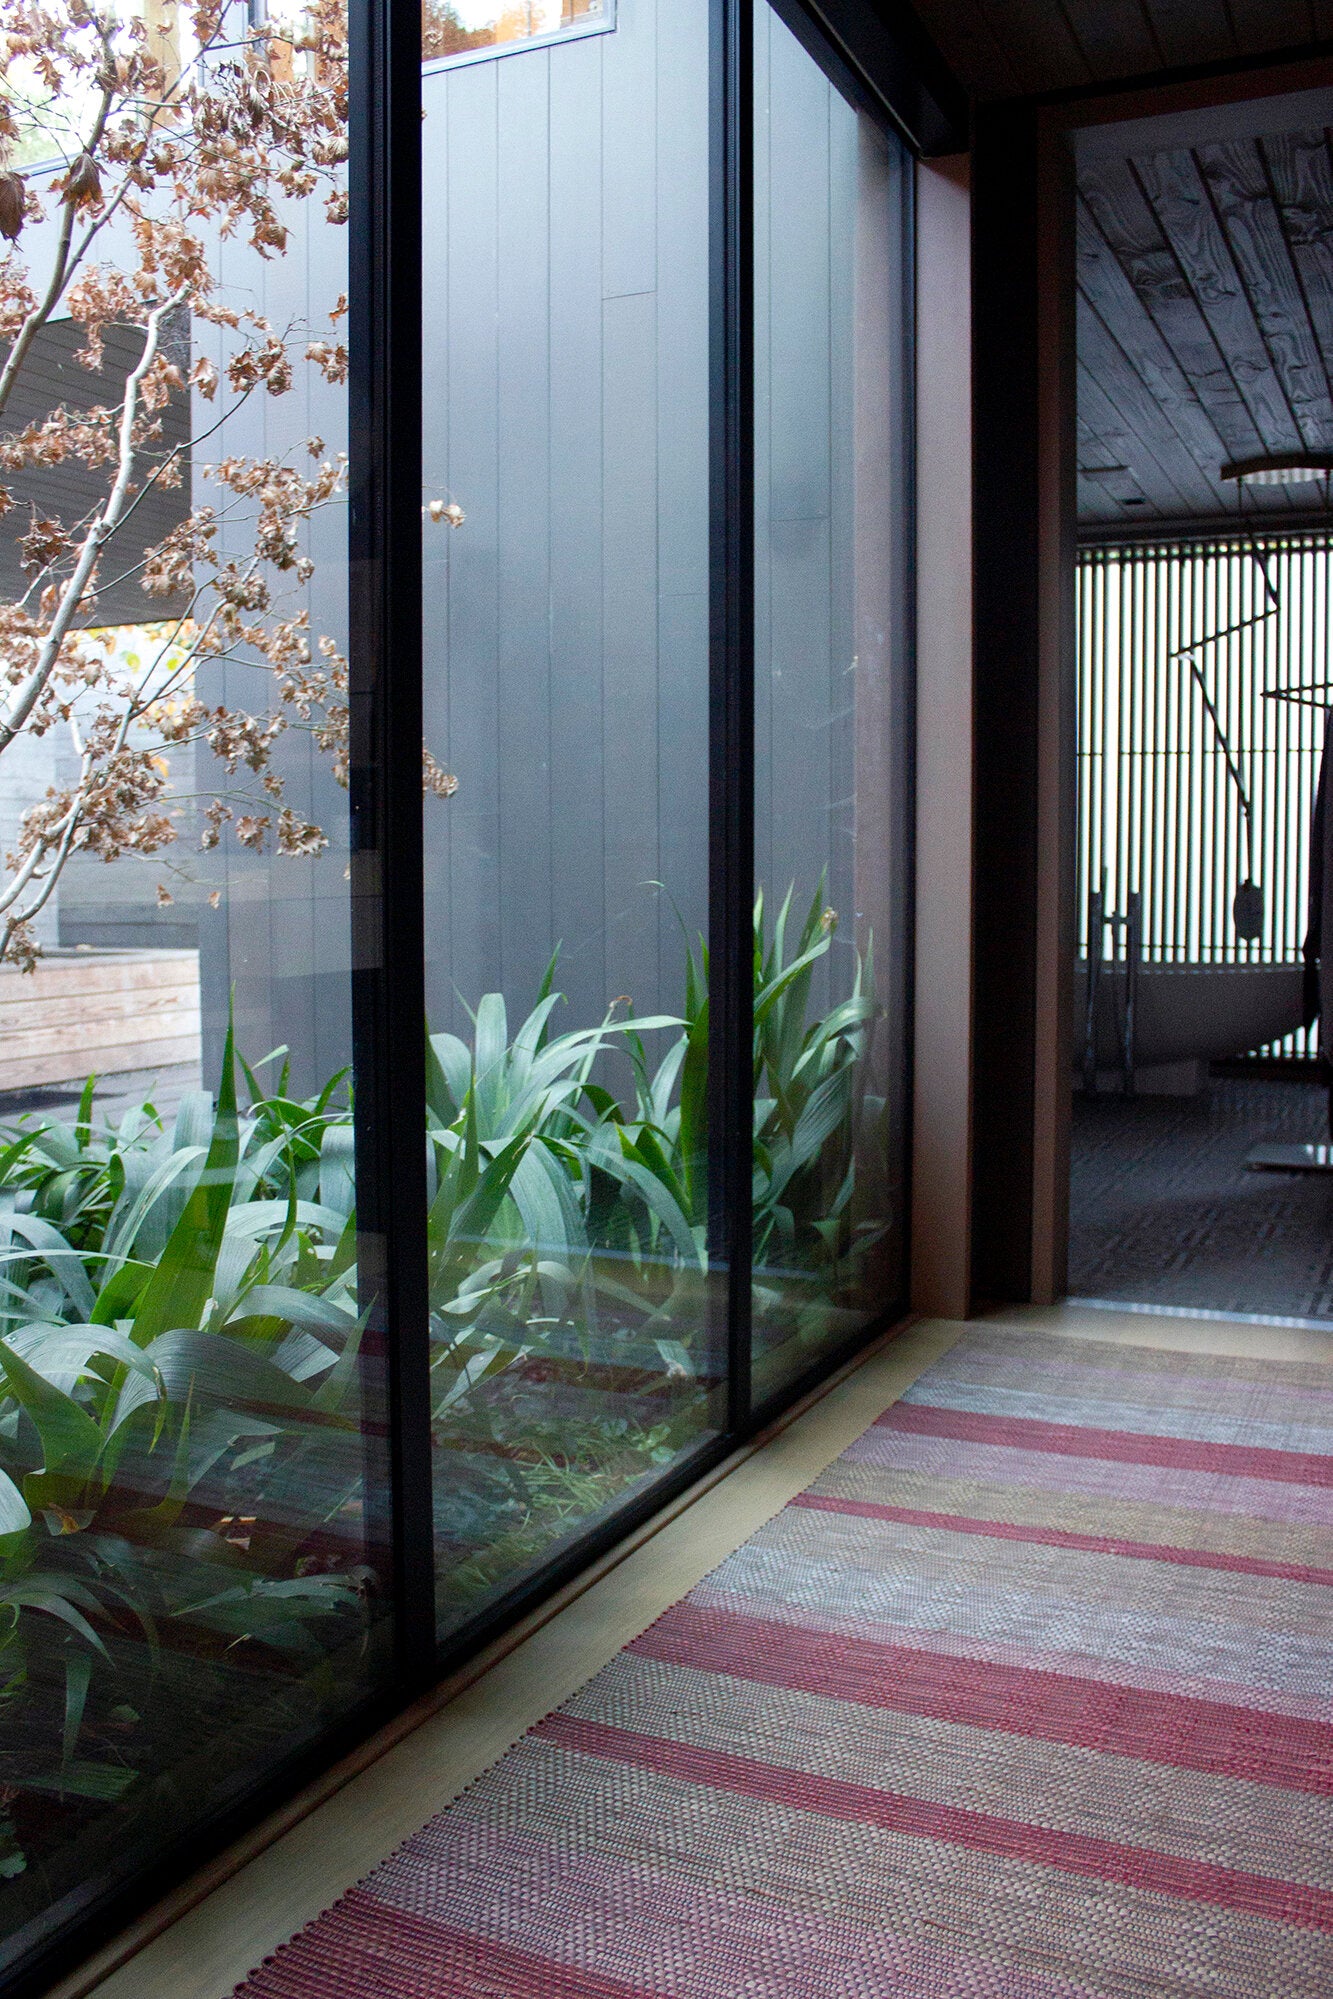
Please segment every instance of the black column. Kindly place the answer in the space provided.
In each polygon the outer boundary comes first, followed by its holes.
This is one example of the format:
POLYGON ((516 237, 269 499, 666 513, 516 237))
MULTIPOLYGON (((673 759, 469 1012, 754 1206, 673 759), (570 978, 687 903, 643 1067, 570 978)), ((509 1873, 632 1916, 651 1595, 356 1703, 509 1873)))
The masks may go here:
POLYGON ((399 1674, 409 1688, 432 1677, 435 1646, 429 1410, 429 1310, 427 1289, 422 809, 421 328, 421 55, 419 10, 387 0, 350 0, 350 662, 354 1056, 359 1263, 363 1307, 371 1308, 365 1346, 368 1388, 379 1390, 391 1440, 391 1493, 371 1522, 377 1564, 393 1581, 399 1674))
POLYGON ((1026 1300, 1031 1288, 1038 803, 1038 161, 1036 113, 1028 104, 978 108, 973 157, 973 300, 976 697, 973 1287, 978 1300, 1026 1300))

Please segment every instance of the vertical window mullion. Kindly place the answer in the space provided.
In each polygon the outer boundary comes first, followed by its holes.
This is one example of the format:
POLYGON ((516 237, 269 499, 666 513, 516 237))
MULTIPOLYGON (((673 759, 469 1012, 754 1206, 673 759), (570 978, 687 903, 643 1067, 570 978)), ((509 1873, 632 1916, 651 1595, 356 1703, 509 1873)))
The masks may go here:
POLYGON ((710 803, 709 858, 710 998, 709 1089, 709 1248, 726 1269, 728 1429, 743 1432, 750 1420, 753 1109, 754 652, 753 0, 712 0, 712 130, 710 442, 710 803))
POLYGON ((424 928, 422 830, 421 327, 421 47, 419 14, 386 0, 350 0, 350 190, 350 770, 352 822, 353 1018, 359 1254, 366 1354, 390 1434, 391 1492, 366 1494, 374 1542, 394 1591, 398 1671, 409 1687, 433 1676, 435 1644, 429 1409, 429 1311, 426 1221, 424 928))

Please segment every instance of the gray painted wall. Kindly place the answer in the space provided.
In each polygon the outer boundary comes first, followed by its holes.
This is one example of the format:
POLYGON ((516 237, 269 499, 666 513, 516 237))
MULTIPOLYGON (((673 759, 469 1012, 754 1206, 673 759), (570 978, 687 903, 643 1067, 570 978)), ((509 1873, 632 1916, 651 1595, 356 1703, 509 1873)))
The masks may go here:
MULTIPOLYGON (((216 1075, 230 997, 234 1004, 238 1046, 252 1061, 285 1044, 293 1056, 293 1087, 312 1092, 350 1058, 350 961, 347 798, 308 736, 294 730, 279 742, 275 761, 285 777, 288 803, 323 827, 331 845, 318 859, 257 857, 228 838, 211 854, 194 856, 199 933, 205 1081, 216 1075)), ((233 238, 217 246, 218 291, 228 302, 254 304, 277 327, 328 337, 329 314, 347 283, 347 230, 327 224, 319 201, 291 205, 292 242, 287 255, 263 260, 233 238)), ((201 464, 229 453, 285 456, 309 466, 303 440, 320 437, 327 455, 347 448, 346 389, 327 384, 313 367, 297 367, 295 388, 283 397, 253 396, 196 457, 196 502, 217 493, 202 475, 201 464)), ((313 634, 326 633, 344 648, 347 640, 346 512, 342 502, 310 521, 304 541, 317 566, 310 585, 286 591, 285 607, 308 606, 313 634)), ((268 671, 231 662, 200 672, 200 699, 254 710, 272 699, 268 671)), ((199 326, 195 346, 223 368, 232 339, 224 329, 199 326)), ((202 748, 197 754, 200 792, 219 787, 218 767, 202 748)), ((220 546, 244 553, 246 534, 222 528, 220 546)), ((198 405, 197 429, 217 421, 217 405, 198 405)))
POLYGON ((463 505, 466 525, 427 533, 426 734, 461 783, 454 801, 427 808, 428 992, 432 1020, 459 1026, 463 1002, 495 988, 526 1009, 557 944, 570 1025, 598 1018, 612 998, 628 993, 641 1013, 678 1002, 682 948, 676 909, 691 932, 704 923, 707 882, 707 6, 625 0, 615 31, 426 77, 428 184, 425 457, 427 491, 463 505))
MULTIPOLYGON (((433 1024, 461 1030, 482 992, 503 990, 514 1022, 531 1006, 549 956, 560 945, 561 1025, 585 1025, 626 994, 640 1013, 676 1007, 682 994, 683 933, 702 929, 707 905, 708 363, 707 0, 621 0, 615 31, 426 75, 424 498, 457 501, 467 518, 459 530, 426 522, 426 739, 460 784, 452 801, 426 800, 428 1003, 433 1024)), ((867 213, 887 245, 895 166, 775 19, 760 36, 773 117, 760 160, 758 209, 776 219, 759 241, 759 480, 758 871, 768 888, 811 894, 824 862, 841 916, 858 906, 856 785, 867 726, 854 666, 878 601, 858 582, 853 424, 857 301, 867 213)), ((216 1051, 229 979, 246 1049, 290 1043, 303 1089, 348 1057, 345 802, 317 760, 292 745, 289 766, 335 844, 315 865, 228 856, 215 871, 224 906, 202 917, 206 1034, 216 1051)), ((342 288, 343 234, 324 229, 287 258, 262 266, 226 245, 223 278, 256 287, 275 322, 306 313, 342 288)), ((340 392, 319 389, 307 416, 290 396, 244 418, 343 442, 340 392)), ((339 517, 318 527, 328 554, 311 589, 315 629, 346 630, 339 517)), ((846 991, 855 925, 848 918, 830 976, 846 991)))

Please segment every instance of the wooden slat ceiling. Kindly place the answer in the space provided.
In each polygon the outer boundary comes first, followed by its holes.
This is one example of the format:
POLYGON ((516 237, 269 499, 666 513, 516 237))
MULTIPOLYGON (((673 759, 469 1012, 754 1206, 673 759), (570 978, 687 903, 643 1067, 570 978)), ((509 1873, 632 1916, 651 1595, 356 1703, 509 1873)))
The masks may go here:
MULTIPOLYGON (((1218 475, 1230 460, 1333 448, 1333 133, 1323 125, 1083 160, 1078 172, 1079 517, 1085 525, 1235 518, 1239 490, 1218 475)), ((1245 511, 1292 517, 1324 503, 1324 487, 1309 484, 1284 488, 1246 488, 1245 511)))
POLYGON ((1333 36, 1333 0, 914 0, 915 10, 961 81, 978 97, 989 99, 1144 77, 1163 70, 1299 49, 1333 36))

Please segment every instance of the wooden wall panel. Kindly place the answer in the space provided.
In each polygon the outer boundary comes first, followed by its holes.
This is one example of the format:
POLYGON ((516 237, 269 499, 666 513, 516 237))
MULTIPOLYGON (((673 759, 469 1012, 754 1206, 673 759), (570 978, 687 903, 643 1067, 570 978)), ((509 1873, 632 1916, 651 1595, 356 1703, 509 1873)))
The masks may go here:
POLYGON ((602 199, 604 147, 602 122, 588 107, 600 103, 604 37, 596 36, 568 44, 550 64, 550 214, 568 221, 552 233, 550 248, 550 675, 561 696, 550 704, 551 949, 561 943, 561 987, 569 996, 571 1017, 581 1020, 618 988, 609 985, 600 893, 591 909, 585 880, 589 856, 600 852, 603 838, 603 415, 601 398, 592 388, 601 350, 603 313, 602 199))
POLYGON ((1146 0, 1145 11, 1168 66, 1186 66, 1224 60, 1236 56, 1238 49, 1226 0, 1146 0))
POLYGON ((1259 147, 1252 142, 1200 147, 1197 162, 1229 254, 1302 443, 1316 449, 1333 449, 1333 402, 1308 301, 1295 296, 1293 256, 1259 147))
POLYGON ((1278 451, 1298 449, 1303 440, 1258 325, 1252 304, 1238 277, 1229 242, 1210 201, 1192 154, 1172 151, 1138 161, 1138 174, 1180 265, 1188 274, 1191 290, 1229 372, 1249 412, 1264 449, 1278 451))
MULTIPOLYGON (((1326 128, 1262 133, 1263 108, 1255 108, 1249 135, 1202 140, 1192 149, 1143 150, 1146 127, 1136 125, 1134 157, 1106 157, 1104 144, 1080 167, 1079 289, 1102 329, 1124 356, 1139 384, 1114 394, 1125 418, 1124 451, 1148 509, 1134 514, 1105 480, 1082 479, 1079 517, 1086 523, 1234 518, 1241 495, 1217 476, 1228 460, 1333 446, 1333 171, 1326 128), (1181 513, 1181 495, 1193 490, 1195 511, 1181 513), (1198 478, 1211 488, 1213 499, 1200 501, 1198 478)), ((1249 488, 1243 497, 1246 511, 1276 520, 1310 509, 1312 488, 1249 488)), ((1092 436, 1099 428, 1087 406, 1080 409, 1092 436)), ((1085 402, 1096 370, 1083 375, 1085 402)))
POLYGON ((1330 159, 1329 136, 1324 130, 1271 136, 1261 142, 1261 151, 1296 274, 1305 299, 1327 379, 1333 380, 1333 191, 1333 163, 1330 159))
POLYGON ((502 375, 500 328, 498 62, 483 62, 444 73, 427 100, 426 142, 447 169, 447 200, 427 204, 428 227, 449 265, 449 296, 444 338, 448 360, 447 397, 438 400, 439 345, 428 348, 425 363, 425 452, 430 461, 443 451, 449 490, 466 512, 465 525, 451 532, 446 596, 441 622, 426 634, 426 683, 442 678, 448 692, 448 767, 459 775, 459 793, 449 802, 450 902, 448 932, 438 929, 430 906, 437 872, 427 868, 427 992, 432 1015, 451 1005, 457 992, 472 1006, 500 972, 500 709, 498 668, 500 601, 499 409, 502 375), (442 447, 433 434, 439 425, 445 434, 442 447), (434 108, 442 84, 444 103, 434 108))
POLYGON ((1162 50, 1152 24, 1138 0, 1063 0, 1063 9, 1093 76, 1143 74, 1161 66, 1162 50))
POLYGON ((1177 437, 1185 443, 1193 465, 1186 469, 1202 478, 1206 488, 1204 505, 1225 503, 1217 468, 1229 453, 1218 429, 1153 318, 1143 310, 1129 278, 1102 235, 1085 203, 1078 203, 1077 267, 1079 292, 1089 315, 1095 315, 1139 379, 1143 392, 1168 419, 1177 437))
POLYGON ((659 335, 656 354, 659 786, 668 807, 659 814, 659 879, 678 888, 657 900, 660 1001, 672 1012, 684 1001, 681 918, 694 936, 706 926, 708 863, 708 766, 700 747, 708 740, 708 684, 697 663, 707 657, 709 612, 708 576, 710 533, 706 506, 679 503, 679 495, 693 493, 709 449, 709 411, 699 392, 699 362, 709 336, 709 245, 698 219, 708 208, 708 159, 700 140, 698 79, 699 7, 663 7, 657 17, 657 267, 659 335))
POLYGON ((918 166, 918 294, 916 358, 918 639, 917 644, 915 1019, 913 1069, 912 1304, 921 1313, 962 1319, 971 1305, 972 1141, 974 734, 972 546, 971 305, 971 204, 966 157, 918 166))
MULTIPOLYGON (((453 800, 426 799, 428 1005, 433 1023, 467 1032, 466 1010, 488 990, 504 990, 514 1019, 531 1007, 548 958, 561 945, 562 1027, 597 1019, 624 992, 645 1012, 679 996, 682 944, 675 909, 693 932, 704 926, 707 902, 708 417, 707 0, 684 0, 659 14, 653 0, 635 0, 613 32, 428 73, 426 84, 424 497, 457 501, 467 517, 458 530, 425 521, 425 715, 428 744, 460 783, 453 800)), ((233 855, 223 863, 224 902, 207 927, 205 1015, 217 1022, 234 982, 250 1052, 288 1041, 298 1059, 297 1087, 310 1087, 347 1057, 346 832, 328 868, 233 855)), ((288 318, 341 289, 335 246, 317 229, 292 257, 261 268, 241 246, 226 245, 229 273, 288 318)), ((311 608, 316 630, 345 628, 345 574, 336 515, 311 608)), ((295 802, 321 795, 327 767, 293 742, 295 802)), ((345 441, 339 390, 318 421, 331 449, 345 441)), ((280 402, 271 419, 289 446, 307 416, 280 402)), ((257 406, 235 448, 258 448, 266 415, 257 406)), ((346 796, 338 792, 329 812, 345 830, 346 796)))
POLYGON ((1249 54, 1296 47, 1315 38, 1320 31, 1315 25, 1310 0, 1227 0, 1237 45, 1241 52, 1249 54))
MULTIPOLYGON (((602 363, 604 546, 603 586, 604 702, 601 722, 604 766, 603 880, 595 856, 584 856, 582 871, 586 892, 602 891, 610 999, 627 994, 640 1014, 658 1010, 658 927, 653 884, 659 881, 659 816, 674 809, 659 785, 657 510, 655 379, 659 330, 655 294, 644 292, 611 298, 604 302, 602 363)), ((691 885, 667 883, 669 894, 688 894, 691 885)), ((683 663, 702 679, 706 660, 683 663)), ((695 748, 705 758, 706 740, 695 748)))
POLYGON ((503 986, 518 997, 536 993, 550 952, 552 878, 549 617, 549 551, 551 468, 549 118, 549 58, 533 62, 510 60, 495 63, 499 144, 496 181, 498 370, 496 412, 498 620, 497 625, 497 781, 499 959, 503 986))
MULTIPOLYGON (((834 215, 855 216, 854 185, 835 188, 834 152, 856 121, 784 25, 764 9, 759 25, 768 64, 758 86, 759 104, 767 103, 764 252, 756 270, 756 433, 764 442, 767 469, 756 487, 756 540, 760 555, 766 643, 756 645, 756 876, 769 898, 779 902, 793 884, 803 911, 830 856, 832 841, 834 610, 850 557, 845 521, 835 549, 833 440, 850 414, 850 382, 834 373, 838 305, 850 297, 852 269, 847 252, 835 266, 834 215)), ((828 960, 819 966, 812 1005, 827 1003, 828 960)), ((830 880, 827 899, 837 907, 840 887, 830 880)))

